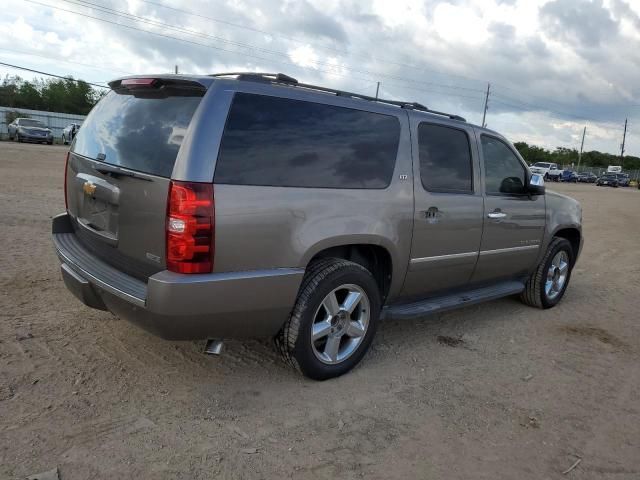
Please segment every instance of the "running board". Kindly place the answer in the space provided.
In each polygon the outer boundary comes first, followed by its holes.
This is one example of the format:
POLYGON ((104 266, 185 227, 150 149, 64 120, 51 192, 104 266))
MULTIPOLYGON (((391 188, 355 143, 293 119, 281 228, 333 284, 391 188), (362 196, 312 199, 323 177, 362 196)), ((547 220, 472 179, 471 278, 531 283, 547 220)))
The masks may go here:
POLYGON ((507 296, 521 293, 525 287, 524 283, 517 281, 509 281, 494 285, 458 293, 445 295, 410 303, 386 306, 382 311, 381 318, 399 320, 419 318, 428 315, 471 305, 501 298, 507 296))

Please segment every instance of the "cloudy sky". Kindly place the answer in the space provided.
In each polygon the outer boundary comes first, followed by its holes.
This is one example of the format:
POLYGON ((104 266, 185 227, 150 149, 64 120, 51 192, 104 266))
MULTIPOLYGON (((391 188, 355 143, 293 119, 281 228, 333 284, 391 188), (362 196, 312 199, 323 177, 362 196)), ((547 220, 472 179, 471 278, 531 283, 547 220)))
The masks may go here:
MULTIPOLYGON (((431 108, 461 114, 473 123, 481 123, 485 89, 491 83, 487 124, 515 141, 522 140, 551 148, 561 146, 578 148, 583 127, 588 126, 585 147, 619 154, 624 118, 630 118, 626 154, 640 156, 640 0, 450 0, 446 1, 374 0, 13 0, 0 16, 0 61, 100 83, 125 74, 172 71, 176 64, 183 73, 208 73, 225 71, 252 70, 287 73, 303 81, 375 95, 377 81, 381 82, 380 96, 421 102, 431 108)), ((32 78, 31 74, 0 65, 0 73, 32 78)))

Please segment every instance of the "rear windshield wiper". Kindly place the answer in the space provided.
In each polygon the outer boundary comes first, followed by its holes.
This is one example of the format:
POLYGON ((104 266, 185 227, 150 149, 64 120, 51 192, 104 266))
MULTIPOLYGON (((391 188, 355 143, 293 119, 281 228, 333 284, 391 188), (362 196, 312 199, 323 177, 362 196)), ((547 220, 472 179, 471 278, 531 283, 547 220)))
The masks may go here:
POLYGON ((131 171, 124 170, 118 167, 103 164, 101 165, 94 165, 93 169, 101 173, 109 175, 116 177, 121 176, 126 176, 140 179, 146 181, 152 181, 152 179, 141 175, 135 172, 131 171))

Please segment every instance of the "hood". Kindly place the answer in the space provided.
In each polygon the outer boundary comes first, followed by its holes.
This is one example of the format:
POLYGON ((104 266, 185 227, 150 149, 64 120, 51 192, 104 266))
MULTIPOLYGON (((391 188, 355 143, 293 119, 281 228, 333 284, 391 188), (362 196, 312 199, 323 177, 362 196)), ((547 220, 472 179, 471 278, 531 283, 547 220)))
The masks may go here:
POLYGON ((51 132, 51 130, 49 128, 45 127, 25 126, 21 126, 18 128, 21 128, 25 130, 43 132, 51 132))
POLYGON ((547 205, 551 208, 557 211, 562 210, 571 214, 580 219, 580 224, 582 217, 582 208, 579 202, 573 198, 549 189, 547 188, 545 193, 547 205))

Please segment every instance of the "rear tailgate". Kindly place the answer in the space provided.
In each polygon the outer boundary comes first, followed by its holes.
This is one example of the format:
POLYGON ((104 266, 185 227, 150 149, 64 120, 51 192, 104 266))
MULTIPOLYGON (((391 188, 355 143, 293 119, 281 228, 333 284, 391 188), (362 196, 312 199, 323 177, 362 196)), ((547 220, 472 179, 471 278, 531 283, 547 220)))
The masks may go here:
POLYGON ((66 176, 68 210, 78 237, 85 247, 104 261, 120 270, 143 280, 165 268, 165 227, 168 190, 174 163, 190 122, 206 89, 193 81, 159 79, 135 79, 143 82, 129 81, 113 82, 111 91, 93 109, 78 132, 71 147, 66 176))

